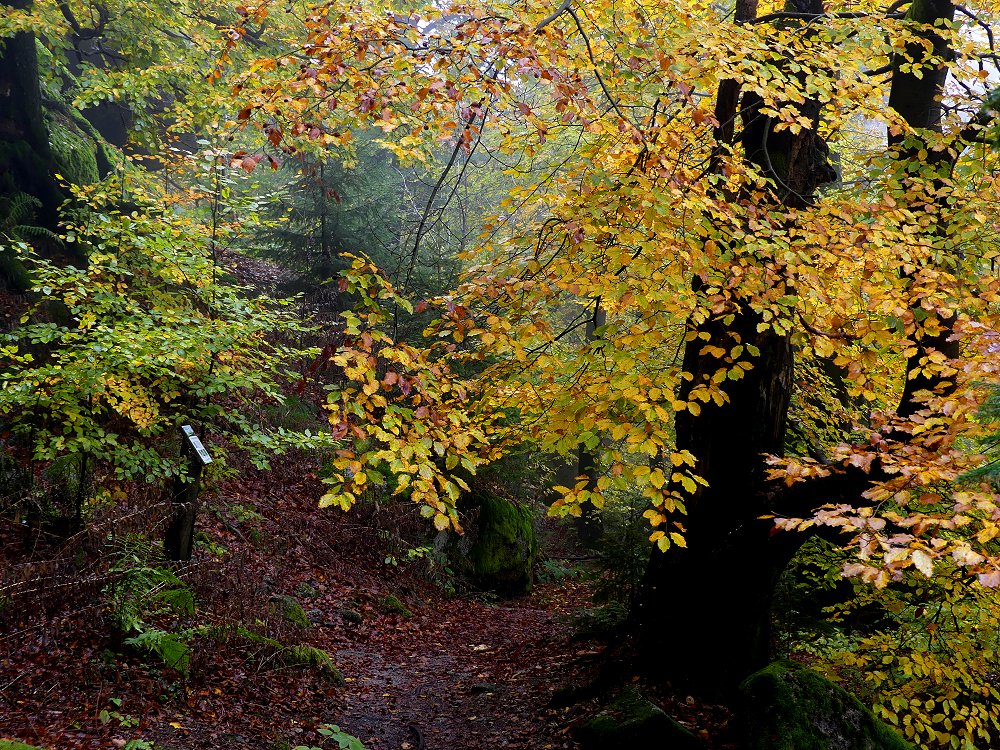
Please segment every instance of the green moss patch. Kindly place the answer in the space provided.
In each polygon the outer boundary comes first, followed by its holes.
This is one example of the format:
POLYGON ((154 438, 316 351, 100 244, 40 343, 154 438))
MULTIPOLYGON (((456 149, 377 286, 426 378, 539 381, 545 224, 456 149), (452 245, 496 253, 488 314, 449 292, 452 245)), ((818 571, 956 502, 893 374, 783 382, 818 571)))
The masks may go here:
POLYGON ((602 711, 575 729, 574 735, 583 750, 686 750, 695 750, 701 746, 697 738, 646 697, 640 690, 633 686, 628 686, 602 711))
POLYGON ((411 617, 414 615, 396 596, 388 595, 379 600, 379 608, 384 612, 388 614, 398 614, 404 617, 411 617))
POLYGON ((61 114, 56 114, 51 120, 49 131, 53 157, 58 171, 71 183, 75 185, 91 184, 99 180, 99 171, 97 161, 97 144, 83 134, 77 126, 61 114))
POLYGON ((532 511, 527 507, 519 506, 490 492, 482 492, 469 504, 479 508, 475 540, 468 553, 472 576, 481 588, 493 591, 503 596, 512 596, 527 592, 532 586, 532 573, 537 557, 537 542, 532 511))
POLYGON ((333 684, 344 685, 343 675, 334 664, 329 654, 325 651, 309 645, 298 645, 286 647, 280 651, 279 655, 283 664, 290 667, 304 667, 311 666, 318 667, 326 679, 333 684))
POLYGON ((14 740, 0 739, 0 750, 41 750, 43 749, 14 740))
POLYGON ((294 597, 286 595, 276 595, 271 598, 271 609, 286 621, 302 628, 307 628, 311 625, 306 612, 298 601, 294 597))
POLYGON ((912 746, 882 722, 856 698, 818 673, 793 662, 780 660, 752 675, 740 686, 741 710, 747 750, 914 750, 912 746))

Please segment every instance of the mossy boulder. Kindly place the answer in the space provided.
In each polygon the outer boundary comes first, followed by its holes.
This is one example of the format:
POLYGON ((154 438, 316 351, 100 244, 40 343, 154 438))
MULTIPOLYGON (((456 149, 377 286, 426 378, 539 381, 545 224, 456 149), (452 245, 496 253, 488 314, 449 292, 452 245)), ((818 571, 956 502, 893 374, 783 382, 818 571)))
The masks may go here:
POLYGON ((342 607, 337 609, 336 612, 341 618, 344 621, 352 624, 359 625, 363 623, 364 619, 363 615, 358 610, 342 607))
POLYGON ((538 550, 533 515, 529 507, 518 505, 491 492, 481 491, 463 500, 462 509, 468 511, 471 520, 465 538, 458 542, 459 553, 465 560, 459 567, 481 588, 505 596, 515 596, 528 592, 533 582, 533 572, 538 550))
POLYGON ((634 686, 628 686, 602 711, 576 728, 574 735, 583 750, 697 750, 702 745, 694 735, 669 716, 634 686))
POLYGON ((403 617, 408 618, 413 616, 413 612, 398 598, 391 595, 387 595, 379 600, 379 607, 381 611, 387 614, 397 614, 403 617))
POLYGON ((913 746, 882 722, 856 698, 815 671, 790 661, 777 661, 747 678, 739 688, 741 720, 748 750, 914 750, 913 746))
POLYGON ((272 612, 278 614, 286 621, 302 628, 309 628, 310 622, 307 613, 301 605, 294 597, 286 595, 275 595, 270 598, 272 612))
POLYGON ((279 653, 282 663, 289 667, 306 667, 311 666, 318 667, 320 672, 326 680, 332 684, 340 686, 345 684, 343 676, 339 669, 335 666, 329 654, 324 650, 308 645, 297 645, 283 648, 279 653))

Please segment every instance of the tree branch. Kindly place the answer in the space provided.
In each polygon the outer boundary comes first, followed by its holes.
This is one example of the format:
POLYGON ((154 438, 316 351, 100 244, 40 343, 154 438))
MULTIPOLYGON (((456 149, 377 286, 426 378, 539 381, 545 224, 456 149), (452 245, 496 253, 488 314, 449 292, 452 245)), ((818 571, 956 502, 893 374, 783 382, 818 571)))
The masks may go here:
POLYGON ((571 0, 563 0, 556 10, 537 24, 534 30, 537 33, 541 32, 544 28, 553 22, 564 13, 570 10, 571 0))
MULTIPOLYGON (((764 15, 745 22, 754 24, 785 20, 802 20, 811 22, 822 19, 857 19, 873 17, 873 14, 861 12, 817 13, 787 12, 782 11, 764 15)), ((883 16, 877 16, 881 18, 902 18, 904 14, 896 12, 888 12, 883 16)))

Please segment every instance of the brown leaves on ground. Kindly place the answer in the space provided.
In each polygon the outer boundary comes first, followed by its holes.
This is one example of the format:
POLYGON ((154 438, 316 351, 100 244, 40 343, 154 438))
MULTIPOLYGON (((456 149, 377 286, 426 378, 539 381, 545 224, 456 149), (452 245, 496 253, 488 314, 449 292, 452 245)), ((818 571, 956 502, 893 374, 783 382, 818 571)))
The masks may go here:
POLYGON ((442 589, 425 579, 422 559, 410 564, 387 562, 399 534, 422 519, 369 509, 345 515, 315 508, 321 488, 307 464, 289 461, 272 473, 253 473, 206 494, 199 520, 202 551, 182 575, 196 592, 200 609, 195 620, 180 625, 210 624, 219 626, 213 637, 196 637, 188 678, 157 663, 155 658, 113 649, 103 588, 108 585, 107 563, 100 555, 106 535, 122 534, 142 518, 154 538, 165 509, 146 498, 146 507, 128 507, 131 516, 97 519, 88 531, 63 544, 43 538, 24 547, 21 529, 7 521, 2 529, 2 587, 10 601, 0 614, 0 735, 59 749, 120 747, 138 737, 172 750, 245 750, 300 745, 326 746, 315 728, 329 722, 361 738, 370 749, 574 748, 568 732, 582 708, 556 710, 545 707, 554 689, 577 678, 577 655, 594 647, 573 642, 560 616, 585 603, 588 593, 581 583, 541 584, 530 597, 508 603, 475 597, 447 598, 442 589), (347 681, 339 687, 314 667, 289 668, 270 645, 248 641, 235 624, 287 645, 306 644, 328 651, 347 681), (286 621, 268 602, 279 594, 297 597, 312 622, 307 630, 286 621), (387 596, 397 597, 413 615, 408 618, 382 605, 387 596))
MULTIPOLYGON (((120 748, 136 738, 156 743, 157 750, 266 750, 300 746, 334 747, 315 730, 330 723, 360 738, 370 750, 448 750, 576 748, 570 729, 598 708, 600 697, 568 708, 551 708, 548 701, 559 687, 584 685, 595 676, 603 648, 600 644, 573 640, 566 617, 589 603, 589 585, 574 579, 538 584, 530 596, 506 602, 471 593, 448 598, 423 557, 406 563, 404 538, 417 538, 427 525, 414 508, 362 506, 347 514, 315 508, 322 487, 310 462, 300 456, 264 473, 244 468, 240 477, 204 494, 199 520, 199 554, 180 574, 196 593, 199 612, 190 620, 151 619, 147 624, 177 627, 215 626, 212 635, 194 639, 190 673, 185 677, 149 656, 124 649, 112 637, 105 589, 112 580, 106 552, 110 541, 141 530, 156 540, 166 520, 167 502, 136 487, 111 511, 68 540, 26 534, 23 527, 4 519, 0 531, 0 734, 54 750, 120 748), (340 686, 316 667, 287 667, 280 649, 247 636, 248 632, 292 646, 306 644, 328 652, 346 680, 340 686), (282 595, 296 597, 309 617, 308 629, 287 621, 273 602, 282 595), (393 596, 411 615, 385 604, 393 596)), ((724 727, 726 711, 662 691, 657 696, 667 710, 695 731, 724 727)))

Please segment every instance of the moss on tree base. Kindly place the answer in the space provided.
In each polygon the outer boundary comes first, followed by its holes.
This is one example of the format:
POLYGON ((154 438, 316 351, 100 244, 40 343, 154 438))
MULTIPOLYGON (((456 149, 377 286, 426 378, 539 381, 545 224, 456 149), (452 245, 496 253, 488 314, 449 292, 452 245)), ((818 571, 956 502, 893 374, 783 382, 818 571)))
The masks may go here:
POLYGON ((468 504, 479 509, 478 518, 475 525, 475 539, 468 551, 468 559, 471 569, 470 574, 478 586, 504 596, 515 596, 529 591, 533 581, 533 569, 537 556, 537 542, 531 510, 527 507, 519 506, 490 492, 479 492, 468 504))
POLYGON ((816 672, 790 661, 777 661, 746 679, 740 687, 741 709, 748 750, 914 750, 912 746, 881 721, 855 697, 816 672))
POLYGON ((578 727, 573 734, 584 750, 692 750, 702 747, 697 738, 648 699, 635 686, 629 686, 604 710, 578 727))

